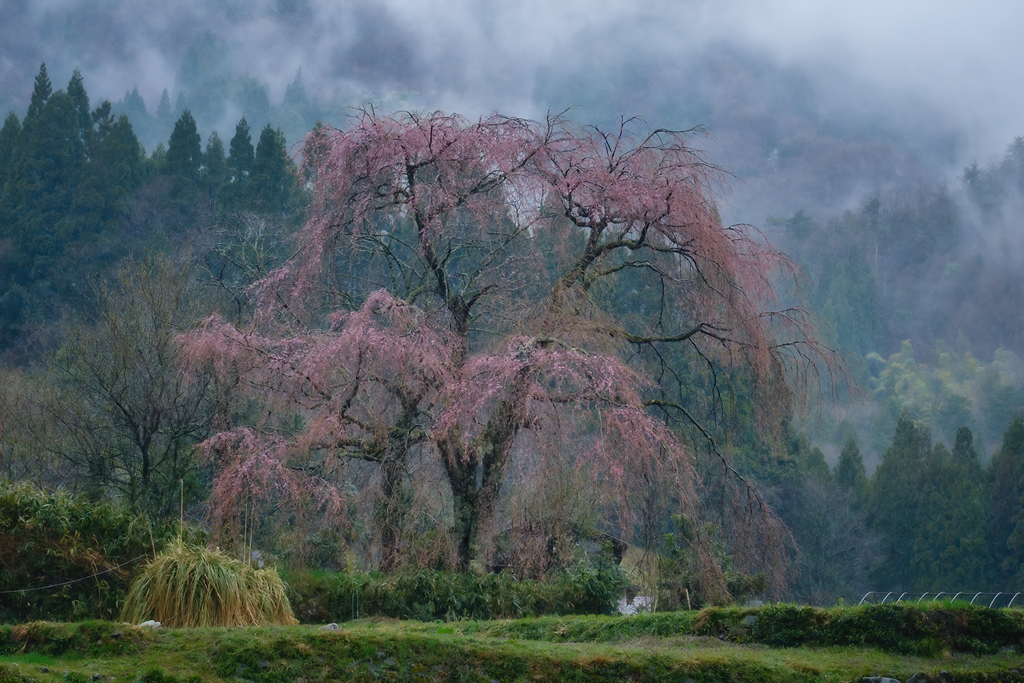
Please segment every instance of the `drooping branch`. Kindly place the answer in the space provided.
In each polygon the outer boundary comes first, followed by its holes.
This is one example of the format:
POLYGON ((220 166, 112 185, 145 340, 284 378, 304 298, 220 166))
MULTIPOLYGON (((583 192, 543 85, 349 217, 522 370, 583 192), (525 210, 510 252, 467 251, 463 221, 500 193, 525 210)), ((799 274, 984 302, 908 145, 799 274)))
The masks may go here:
MULTIPOLYGON (((408 479, 402 459, 413 450, 445 474, 461 565, 469 565, 494 519, 511 468, 517 460, 575 459, 593 474, 595 490, 617 492, 619 503, 603 498, 609 517, 628 530, 632 516, 627 493, 664 485, 664 497, 693 508, 699 491, 684 433, 694 431, 725 461, 714 425, 724 401, 718 381, 736 377, 773 396, 766 410, 787 410, 786 362, 807 363, 820 350, 798 312, 766 315, 775 305, 771 270, 785 263, 752 228, 721 225, 713 199, 720 173, 688 145, 692 131, 643 130, 641 121, 624 118, 617 131, 574 127, 557 115, 539 123, 495 115, 475 122, 437 112, 383 116, 368 110, 357 115, 347 130, 320 129, 303 169, 313 178, 313 217, 300 233, 297 257, 253 288, 259 309, 249 331, 211 323, 193 338, 192 355, 240 374, 252 395, 300 416, 292 430, 267 431, 284 445, 266 451, 301 466, 301 454, 356 459, 381 465, 381 490, 387 498, 408 479), (529 448, 542 434, 557 434, 569 450, 529 448)), ((746 496, 771 526, 771 514, 755 490, 746 496)), ((398 543, 397 513, 380 532, 398 543)))

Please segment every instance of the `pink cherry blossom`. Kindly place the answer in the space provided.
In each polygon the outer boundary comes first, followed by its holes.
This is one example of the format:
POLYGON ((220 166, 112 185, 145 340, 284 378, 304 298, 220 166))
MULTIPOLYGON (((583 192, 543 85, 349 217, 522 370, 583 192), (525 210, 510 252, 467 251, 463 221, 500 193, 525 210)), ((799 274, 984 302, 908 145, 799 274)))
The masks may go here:
MULTIPOLYGON (((311 217, 299 234, 296 256, 253 288, 258 310, 246 329, 213 317, 181 339, 187 362, 208 367, 271 415, 293 417, 290 430, 267 417, 259 424, 230 428, 204 444, 221 462, 214 493, 214 512, 223 518, 241 498, 262 489, 325 491, 331 461, 354 458, 379 465, 381 501, 400 521, 398 490, 415 484, 410 457, 433 459, 444 473, 451 535, 460 563, 469 564, 496 520, 505 482, 517 456, 536 464, 574 459, 591 471, 594 487, 606 492, 605 509, 624 535, 636 524, 631 498, 655 487, 682 510, 696 510, 702 495, 685 430, 695 428, 717 452, 707 415, 690 413, 686 403, 686 361, 715 373, 730 368, 744 372, 765 400, 767 424, 789 404, 792 382, 830 365, 834 358, 815 341, 811 325, 799 309, 779 310, 772 282, 791 265, 751 227, 722 225, 714 197, 722 175, 690 145, 694 133, 647 129, 643 121, 627 120, 615 131, 576 127, 558 115, 539 122, 495 115, 475 121, 439 112, 386 116, 365 110, 344 130, 321 127, 307 139, 302 170, 312 179, 311 217), (573 443, 574 452, 548 446, 573 443)), ((759 552, 758 543, 781 545, 784 531, 753 489, 736 476, 734 500, 746 501, 745 531, 735 536, 752 568, 780 554, 759 552)), ((402 543, 398 527, 382 533, 382 564, 393 566, 402 543)), ((323 498, 337 506, 340 493, 323 498)))

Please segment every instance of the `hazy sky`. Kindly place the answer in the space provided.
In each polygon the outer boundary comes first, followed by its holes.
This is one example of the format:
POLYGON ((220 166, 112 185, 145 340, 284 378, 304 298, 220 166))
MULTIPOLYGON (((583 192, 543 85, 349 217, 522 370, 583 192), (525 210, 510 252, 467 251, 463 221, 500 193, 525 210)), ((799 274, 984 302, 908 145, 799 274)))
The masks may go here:
POLYGON ((1024 42, 1020 38, 1020 27, 1024 25, 1024 3, 1002 0, 971 2, 944 0, 860 0, 853 2, 798 0, 779 2, 737 0, 715 14, 714 26, 735 25, 741 34, 754 43, 769 47, 781 60, 815 69, 820 67, 853 78, 862 85, 878 87, 881 96, 902 92, 937 107, 960 124, 977 152, 1000 153, 1013 137, 1024 134, 1024 89, 1018 86, 1024 65, 1024 42))
MULTIPOLYGON (((311 90, 329 94, 365 80, 393 79, 395 87, 414 87, 432 105, 473 115, 493 110, 536 116, 544 110, 531 100, 538 66, 554 66, 621 49, 660 50, 667 61, 722 41, 755 47, 780 64, 805 70, 833 107, 872 110, 890 105, 895 98, 925 104, 962 129, 966 153, 984 158, 998 155, 1015 135, 1024 134, 1024 91, 1018 79, 1024 60, 1024 44, 1018 33, 1024 22, 1024 3, 998 0, 951 1, 931 0, 651 0, 639 4, 628 0, 518 0, 503 3, 487 0, 195 0, 168 3, 158 0, 0 0, 0 15, 12 19, 0 33, 0 99, 23 101, 40 60, 60 64, 67 16, 74 15, 74 38, 90 96, 117 99, 135 83, 152 109, 163 87, 171 89, 185 49, 205 29, 226 39, 234 69, 253 73, 270 84, 272 98, 279 98, 300 66, 311 90)), ((67 75, 50 72, 59 86, 67 75)))

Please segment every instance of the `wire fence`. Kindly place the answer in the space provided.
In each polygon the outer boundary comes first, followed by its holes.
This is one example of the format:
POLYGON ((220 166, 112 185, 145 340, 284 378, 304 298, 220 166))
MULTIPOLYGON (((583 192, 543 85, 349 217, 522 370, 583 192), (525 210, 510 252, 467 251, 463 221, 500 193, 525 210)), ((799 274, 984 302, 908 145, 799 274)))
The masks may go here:
POLYGON ((105 574, 110 573, 127 565, 147 557, 147 553, 131 559, 93 574, 78 578, 42 586, 24 588, 11 590, 4 590, 0 591, 0 595, 4 595, 20 593, 27 593, 45 590, 90 580, 105 574))
POLYGON ((1008 608, 1015 607, 1024 608, 1024 591, 1018 592, 987 592, 983 591, 935 592, 872 591, 865 594, 858 604, 914 603, 918 604, 924 602, 951 602, 960 601, 972 605, 986 606, 990 608, 1008 608))

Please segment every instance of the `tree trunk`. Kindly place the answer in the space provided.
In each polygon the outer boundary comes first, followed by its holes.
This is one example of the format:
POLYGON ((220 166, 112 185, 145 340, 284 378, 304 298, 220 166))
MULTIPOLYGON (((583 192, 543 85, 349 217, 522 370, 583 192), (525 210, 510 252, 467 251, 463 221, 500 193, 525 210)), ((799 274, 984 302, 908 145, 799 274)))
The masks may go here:
POLYGON ((395 427, 389 430, 381 462, 381 494, 376 503, 376 519, 380 532, 381 546, 380 571, 388 573, 398 568, 401 560, 401 545, 404 522, 410 506, 411 498, 407 479, 410 450, 418 440, 416 422, 418 398, 412 397, 403 401, 403 412, 395 427))
POLYGON ((506 396, 492 415, 477 443, 466 446, 455 431, 439 442, 442 458, 453 495, 454 527, 460 569, 466 570, 479 555, 481 535, 494 514, 510 453, 521 425, 526 402, 529 370, 527 365, 512 381, 506 396))
POLYGON ((376 516, 380 531, 381 546, 380 571, 387 573, 394 571, 400 565, 402 530, 405 517, 408 510, 407 489, 405 479, 407 472, 407 453, 403 451, 399 453, 389 453, 381 466, 381 495, 377 502, 376 516))
POLYGON ((437 442, 453 498, 453 514, 454 520, 452 530, 455 539, 459 569, 467 569, 474 556, 473 543, 476 537, 476 521, 475 506, 477 494, 476 489, 477 455, 474 449, 465 447, 458 431, 453 429, 442 439, 437 442))

